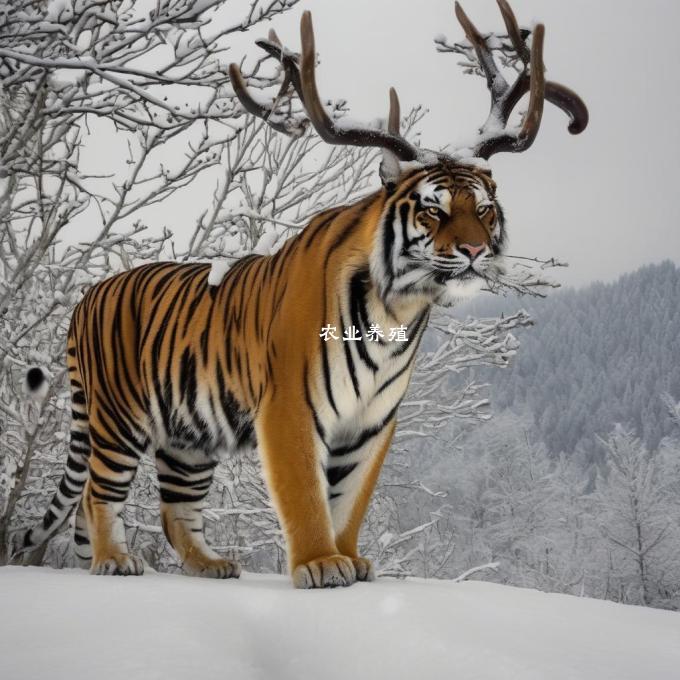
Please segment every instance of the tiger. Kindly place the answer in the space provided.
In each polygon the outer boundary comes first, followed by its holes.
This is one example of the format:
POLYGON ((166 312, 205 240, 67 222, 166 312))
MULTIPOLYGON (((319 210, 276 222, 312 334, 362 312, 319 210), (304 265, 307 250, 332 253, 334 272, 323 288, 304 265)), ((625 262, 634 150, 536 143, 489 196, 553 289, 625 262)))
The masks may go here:
MULTIPOLYGON (((285 538, 288 567, 295 588, 340 587, 375 579, 375 567, 358 549, 360 529, 395 431, 399 406, 407 390, 420 344, 434 306, 453 306, 477 293, 502 270, 502 255, 506 245, 505 220, 490 170, 485 164, 442 154, 412 152, 396 131, 393 109, 389 132, 382 131, 381 188, 352 203, 323 210, 271 255, 251 254, 235 262, 220 279, 209 263, 152 262, 111 277, 91 287, 74 309, 67 337, 66 356, 72 403, 70 447, 63 477, 41 523, 16 537, 16 555, 35 550, 55 534, 75 511, 75 552, 94 574, 142 575, 143 561, 128 551, 122 513, 141 456, 153 455, 157 466, 162 529, 188 575, 217 578, 239 577, 240 565, 209 548, 204 535, 202 510, 221 451, 230 456, 241 447, 257 446, 265 482, 285 538), (404 329, 400 343, 381 336, 365 340, 371 328, 404 329), (336 341, 322 330, 336 330, 336 341), (352 332, 364 339, 348 340, 352 332)), ((303 62, 309 55, 310 18, 303 15, 303 62)), ((308 110, 314 108, 303 64, 302 100, 308 110)), ((375 130, 368 130, 362 138, 375 145, 375 130)), ((232 70, 237 94, 249 103, 232 70)), ((41 375, 31 376, 32 387, 39 388, 41 375)))

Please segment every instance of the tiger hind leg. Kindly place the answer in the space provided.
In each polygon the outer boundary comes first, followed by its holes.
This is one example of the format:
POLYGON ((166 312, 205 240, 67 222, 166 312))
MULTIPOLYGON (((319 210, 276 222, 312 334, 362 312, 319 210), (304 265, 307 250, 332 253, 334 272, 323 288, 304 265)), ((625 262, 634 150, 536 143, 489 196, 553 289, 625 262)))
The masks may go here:
POLYGON ((125 534, 124 524, 121 516, 124 506, 124 500, 116 502, 102 500, 94 485, 89 480, 84 493, 84 504, 88 530, 90 536, 92 557, 90 569, 91 573, 99 575, 143 575, 143 564, 142 560, 129 554, 125 534))
MULTIPOLYGON (((96 413, 100 419, 105 411, 97 408, 95 404, 90 404, 90 436, 92 451, 89 461, 89 477, 83 495, 83 506, 91 548, 91 573, 102 575, 140 575, 144 572, 142 560, 129 554, 122 515, 130 486, 134 478, 140 457, 148 446, 148 441, 141 428, 128 419, 118 421, 115 428, 106 419, 99 422, 93 419, 92 414, 96 413)), ((111 412, 110 404, 105 406, 111 412)), ((88 557, 84 548, 83 556, 88 557)), ((84 534, 78 533, 82 540, 84 534)))
POLYGON ((181 450, 176 451, 161 449, 156 452, 156 459, 161 499, 161 520, 166 537, 182 561, 184 570, 188 575, 212 578, 238 578, 240 574, 240 566, 235 562, 222 557, 209 547, 204 537, 202 512, 204 501, 212 482, 215 462, 202 452, 181 450))

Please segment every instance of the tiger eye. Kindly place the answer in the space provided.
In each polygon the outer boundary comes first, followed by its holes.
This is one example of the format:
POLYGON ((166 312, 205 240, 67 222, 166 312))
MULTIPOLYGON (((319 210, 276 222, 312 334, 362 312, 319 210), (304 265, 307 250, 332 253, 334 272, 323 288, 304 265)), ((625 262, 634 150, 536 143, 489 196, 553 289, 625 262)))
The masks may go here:
POLYGON ((435 207, 428 207, 426 211, 429 215, 434 217, 439 218, 440 209, 435 207))

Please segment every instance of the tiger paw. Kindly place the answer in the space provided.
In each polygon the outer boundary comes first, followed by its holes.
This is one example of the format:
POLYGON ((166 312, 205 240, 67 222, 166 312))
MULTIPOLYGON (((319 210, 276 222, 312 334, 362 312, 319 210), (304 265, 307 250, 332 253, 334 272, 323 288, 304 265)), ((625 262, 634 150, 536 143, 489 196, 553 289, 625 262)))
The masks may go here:
POLYGON ((207 578, 223 579, 232 578, 239 578, 240 574, 240 565, 236 562, 221 558, 204 558, 197 560, 188 560, 184 562, 183 567, 184 571, 189 575, 207 578))
POLYGON ((133 575, 142 575, 144 571, 143 561, 139 558, 125 554, 120 553, 104 559, 96 560, 92 560, 91 573, 97 575, 120 575, 124 576, 133 575))
POLYGON ((374 581, 376 577, 372 562, 371 560, 361 557, 351 558, 355 568, 357 581, 374 581))
POLYGON ((355 567, 351 558, 341 555, 331 555, 326 557, 321 557, 299 565, 293 570, 293 582, 295 587, 303 589, 343 587, 353 584, 357 578, 355 567))

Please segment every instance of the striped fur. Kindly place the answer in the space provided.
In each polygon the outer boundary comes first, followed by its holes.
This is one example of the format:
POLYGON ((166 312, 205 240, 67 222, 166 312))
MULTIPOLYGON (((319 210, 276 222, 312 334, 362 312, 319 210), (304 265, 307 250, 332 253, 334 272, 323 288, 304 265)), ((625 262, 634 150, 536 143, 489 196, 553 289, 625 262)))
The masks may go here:
POLYGON ((121 513, 141 455, 154 455, 158 466, 163 528, 188 573, 216 577, 238 576, 239 566, 214 554, 203 538, 201 508, 211 483, 217 450, 258 443, 267 485, 286 537, 289 567, 297 587, 336 586, 373 578, 371 564, 357 553, 358 531, 395 429, 396 412, 406 390, 432 304, 450 304, 478 289, 495 262, 503 241, 502 215, 494 196, 494 184, 486 173, 463 165, 441 164, 407 170, 394 190, 382 190, 354 204, 324 211, 272 256, 248 256, 235 264, 216 287, 208 284, 210 264, 149 264, 107 279, 89 290, 74 312, 68 337, 67 358, 73 405, 71 448, 63 479, 42 523, 19 539, 17 552, 34 550, 56 532, 76 506, 76 553, 96 573, 139 574, 143 564, 128 553, 121 513), (364 337, 371 323, 386 329, 406 325, 408 342, 326 341, 319 336, 322 326, 336 326, 339 337, 353 325, 364 337), (466 257, 464 243, 485 248, 476 258, 466 257))

